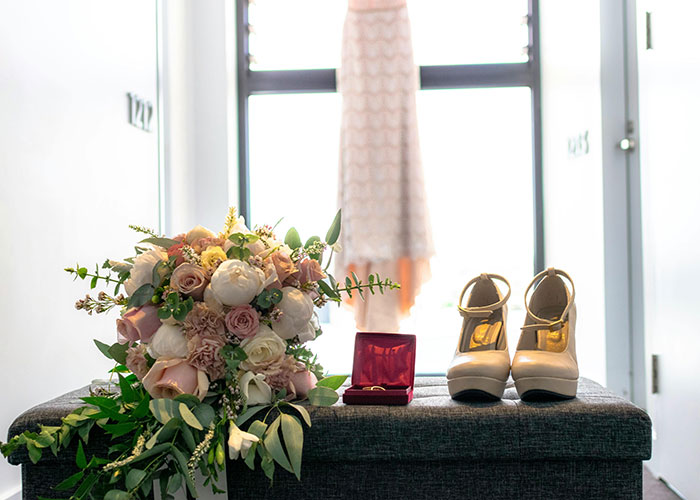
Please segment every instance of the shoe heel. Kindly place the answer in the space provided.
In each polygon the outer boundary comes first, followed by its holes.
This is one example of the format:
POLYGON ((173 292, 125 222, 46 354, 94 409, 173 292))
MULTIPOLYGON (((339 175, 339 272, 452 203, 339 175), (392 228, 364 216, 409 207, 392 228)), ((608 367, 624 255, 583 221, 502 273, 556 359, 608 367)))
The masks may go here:
POLYGON ((564 399, 573 399, 576 395, 578 380, 565 379, 550 377, 528 377, 515 380, 516 389, 520 398, 525 401, 534 401, 564 399))
POLYGON ((500 400, 503 395, 505 389, 506 383, 500 380, 488 377, 472 376, 464 376, 448 380, 448 387, 451 397, 456 400, 500 400))

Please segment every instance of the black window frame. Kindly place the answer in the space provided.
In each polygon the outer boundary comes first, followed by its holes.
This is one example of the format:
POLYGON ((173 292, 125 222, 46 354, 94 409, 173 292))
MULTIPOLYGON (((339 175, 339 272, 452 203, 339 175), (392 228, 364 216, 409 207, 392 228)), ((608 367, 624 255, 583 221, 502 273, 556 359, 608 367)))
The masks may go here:
MULTIPOLYGON (((420 89, 448 89, 514 87, 527 87, 531 88, 532 134, 533 217, 534 243, 534 273, 544 270, 544 234, 542 144, 541 89, 539 22, 539 0, 528 0, 528 61, 521 63, 483 64, 420 66, 420 89)), ((251 95, 270 94, 336 92, 336 69, 281 70, 277 71, 250 71, 248 0, 237 0, 236 15, 237 38, 238 152, 239 212, 250 221, 249 116, 248 99, 251 95)))

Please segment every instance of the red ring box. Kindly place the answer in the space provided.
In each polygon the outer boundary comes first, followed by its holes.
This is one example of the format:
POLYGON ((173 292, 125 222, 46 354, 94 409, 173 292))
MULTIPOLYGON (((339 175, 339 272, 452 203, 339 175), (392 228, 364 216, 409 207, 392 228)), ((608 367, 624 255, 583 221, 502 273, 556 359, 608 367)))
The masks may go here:
POLYGON ((387 405, 404 405, 409 403, 413 397, 415 371, 416 335, 389 333, 357 332, 355 342, 352 379, 352 384, 343 394, 343 403, 348 404, 387 405), (365 388, 380 386, 385 390, 369 390, 365 388))

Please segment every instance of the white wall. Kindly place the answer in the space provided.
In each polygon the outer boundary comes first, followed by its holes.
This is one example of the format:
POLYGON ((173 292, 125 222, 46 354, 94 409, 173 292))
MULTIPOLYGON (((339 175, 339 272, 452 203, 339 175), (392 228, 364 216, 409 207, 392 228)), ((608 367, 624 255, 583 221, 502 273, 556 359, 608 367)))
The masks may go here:
POLYGON ((237 204, 236 65, 235 42, 235 0, 209 0, 185 1, 165 0, 163 7, 163 81, 165 168, 165 192, 166 234, 177 234, 200 224, 218 230, 223 223, 228 206, 237 204))
POLYGON ((561 268, 570 274, 576 285, 577 321, 577 350, 581 376, 606 383, 605 350, 602 159, 601 145, 600 46, 600 15, 598 2, 574 0, 542 0, 540 4, 541 22, 543 156, 546 265, 561 268), (589 154, 573 158, 568 155, 568 138, 577 136, 588 130, 589 154))
MULTIPOLYGON (((158 227, 158 185, 157 134, 145 132, 127 124, 127 92, 132 91, 156 103, 155 3, 138 0, 63 0, 28 0, 20 2, 0 1, 0 223, 0 315, 2 319, 0 359, 0 432, 2 441, 13 419, 27 408, 105 376, 111 364, 94 348, 93 337, 109 343, 115 340, 114 317, 90 317, 72 307, 76 299, 86 294, 86 283, 72 281, 63 268, 79 263, 92 266, 108 257, 120 259, 133 253, 134 233, 126 227, 130 223, 158 227)), ((19 486, 20 470, 0 459, 0 499, 19 486)))
POLYGON ((647 361, 653 353, 659 356, 659 392, 647 395, 647 407, 653 423, 653 457, 649 464, 653 472, 662 477, 689 499, 700 499, 700 427, 697 422, 700 411, 700 388, 697 369, 700 350, 700 291, 700 260, 697 255, 700 244, 700 226, 697 217, 700 212, 700 163, 697 152, 697 142, 700 126, 697 118, 700 114, 700 56, 695 45, 695 25, 700 13, 700 3, 680 0, 670 1, 639 0, 637 4, 639 21, 638 32, 645 33, 645 12, 651 12, 653 50, 645 50, 644 42, 639 45, 640 121, 640 149, 642 180, 642 204, 644 239, 644 279, 647 361))

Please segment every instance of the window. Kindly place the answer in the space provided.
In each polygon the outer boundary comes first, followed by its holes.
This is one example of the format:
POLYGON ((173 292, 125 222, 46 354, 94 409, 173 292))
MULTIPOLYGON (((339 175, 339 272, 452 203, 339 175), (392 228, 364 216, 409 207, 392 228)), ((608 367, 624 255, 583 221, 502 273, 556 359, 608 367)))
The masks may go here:
MULTIPOLYGON (((443 373, 455 349, 461 320, 454 307, 462 287, 472 276, 484 271, 506 275, 515 290, 523 290, 535 272, 544 266, 543 244, 539 96, 538 26, 537 0, 505 0, 491 3, 477 0, 409 0, 415 59, 420 66, 421 90, 417 97, 421 149, 437 255, 431 263, 433 279, 425 285, 402 329, 419 335, 417 373, 443 373)), ((339 65, 341 36, 347 0, 258 0, 250 6, 243 0, 238 5, 239 126, 241 211, 251 223, 272 223, 285 216, 278 229, 282 235, 292 222, 304 237, 323 232, 330 222, 336 205, 341 98, 335 90, 335 68, 339 65), (309 200, 309 204, 274 203, 291 196, 309 200), (313 205, 328 208, 312 210, 313 205)), ((324 316, 324 334, 313 345, 325 367, 336 374, 351 372, 354 328, 351 312, 333 307, 324 316)), ((515 324, 525 318, 522 304, 516 300, 509 303, 515 324)))

